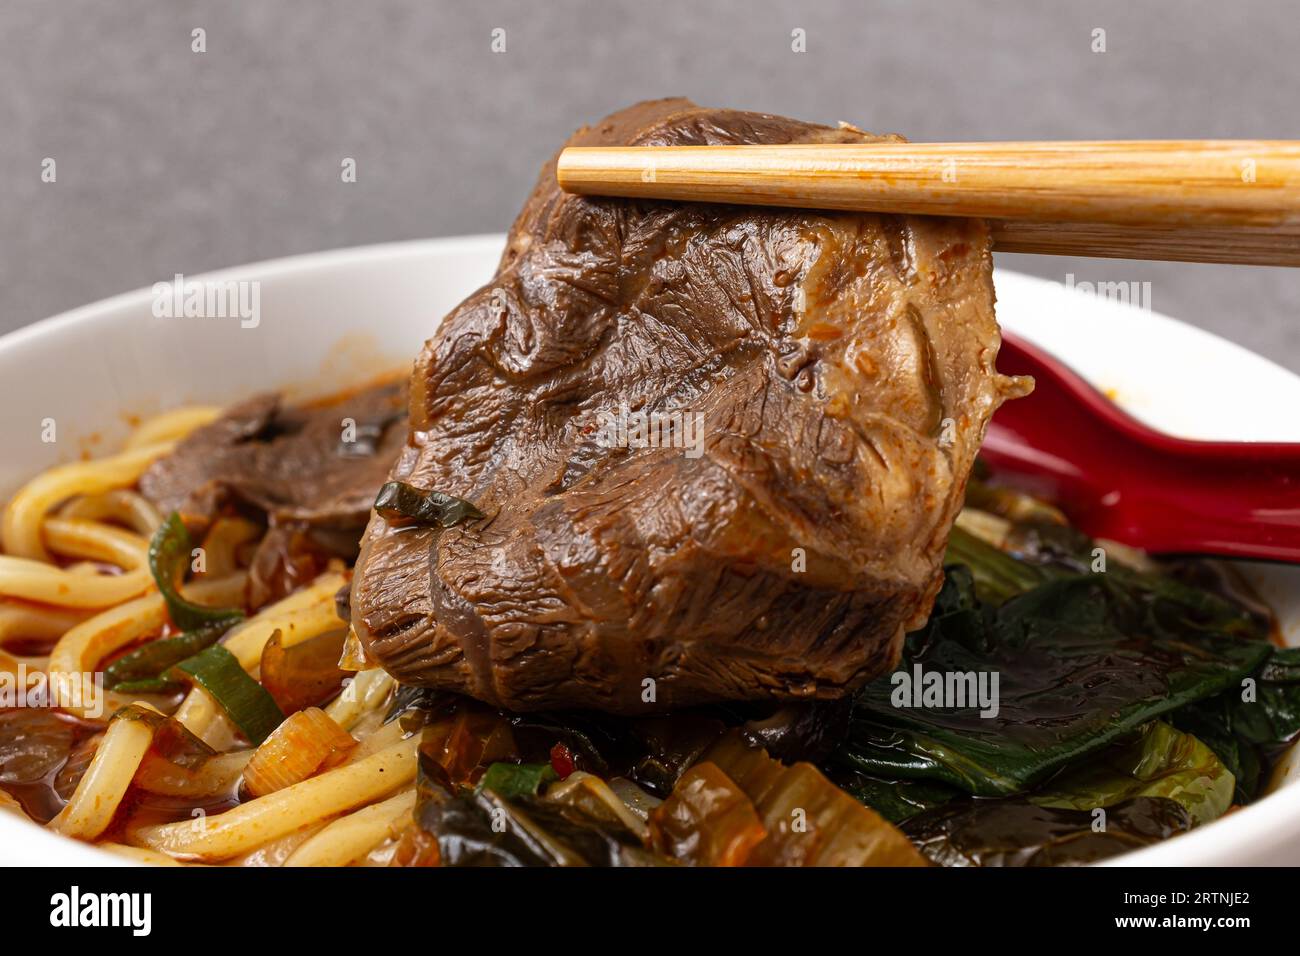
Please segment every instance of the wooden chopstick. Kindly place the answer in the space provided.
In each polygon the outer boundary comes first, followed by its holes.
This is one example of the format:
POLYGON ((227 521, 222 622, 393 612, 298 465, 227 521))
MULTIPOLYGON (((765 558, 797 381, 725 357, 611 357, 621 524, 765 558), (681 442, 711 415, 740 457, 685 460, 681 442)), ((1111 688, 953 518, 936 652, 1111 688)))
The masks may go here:
POLYGON ((1194 141, 816 144, 780 146, 734 146, 566 148, 559 157, 557 175, 562 189, 580 194, 914 214, 981 217, 991 220, 995 247, 1000 251, 1109 257, 1300 266, 1300 141, 1194 141))

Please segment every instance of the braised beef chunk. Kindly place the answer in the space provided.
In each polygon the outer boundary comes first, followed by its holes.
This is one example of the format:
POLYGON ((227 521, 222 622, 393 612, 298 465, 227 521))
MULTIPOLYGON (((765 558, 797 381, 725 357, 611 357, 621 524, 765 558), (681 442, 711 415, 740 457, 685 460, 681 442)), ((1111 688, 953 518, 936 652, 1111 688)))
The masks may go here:
POLYGON ((209 518, 228 503, 257 510, 276 526, 314 529, 318 538, 353 550, 377 492, 405 440, 405 388, 399 384, 388 384, 309 406, 287 407, 277 395, 262 395, 229 409, 221 418, 186 437, 171 454, 157 461, 140 480, 141 491, 165 512, 173 510, 209 518))
MULTIPOLYGON (((551 163, 516 222, 495 278, 450 313, 418 358, 411 382, 411 436, 390 477, 419 489, 464 497, 487 516, 445 528, 371 517, 351 593, 353 624, 369 652, 402 682, 457 691, 517 712, 565 706, 638 713, 728 699, 836 699, 894 664, 904 631, 924 622, 941 580, 941 556, 986 424, 998 404, 1022 386, 998 375, 989 237, 983 222, 582 198, 560 192, 551 163)), ((574 135, 574 145, 760 144, 875 141, 853 127, 827 128, 773 116, 702 108, 679 99, 639 104, 574 135)))

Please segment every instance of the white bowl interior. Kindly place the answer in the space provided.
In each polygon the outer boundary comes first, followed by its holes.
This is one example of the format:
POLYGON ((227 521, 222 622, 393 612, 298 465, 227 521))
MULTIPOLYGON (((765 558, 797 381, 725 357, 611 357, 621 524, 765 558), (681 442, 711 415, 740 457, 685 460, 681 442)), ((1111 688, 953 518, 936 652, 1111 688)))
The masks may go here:
MULTIPOLYGON (((0 338, 0 428, 8 453, 0 459, 0 497, 6 496, 43 467, 112 450, 127 433, 132 419, 188 402, 227 403, 267 389, 285 389, 295 395, 327 394, 408 364, 449 309, 491 277, 504 240, 497 235, 391 244, 283 259, 190 278, 259 281, 262 311, 256 328, 244 328, 237 319, 155 318, 150 288, 96 303, 0 338), (41 440, 47 418, 55 421, 57 442, 41 440)), ((1300 404, 1300 378, 1245 349, 1167 317, 1017 273, 997 271, 998 315, 1003 326, 1061 356, 1138 418, 1174 434, 1203 439, 1300 441, 1300 423, 1291 411, 1300 404)), ((1121 863, 1204 865, 1285 863, 1300 859, 1300 788, 1285 786, 1255 804, 1187 835, 1122 858, 1121 863)), ((118 858, 62 838, 9 814, 0 813, 0 862, 40 865, 87 865, 119 863, 118 858)), ((1289 643, 1300 644, 1300 568, 1251 564, 1245 570, 1279 615, 1289 643)), ((1278 775, 1288 784, 1300 771, 1285 761, 1278 775)))

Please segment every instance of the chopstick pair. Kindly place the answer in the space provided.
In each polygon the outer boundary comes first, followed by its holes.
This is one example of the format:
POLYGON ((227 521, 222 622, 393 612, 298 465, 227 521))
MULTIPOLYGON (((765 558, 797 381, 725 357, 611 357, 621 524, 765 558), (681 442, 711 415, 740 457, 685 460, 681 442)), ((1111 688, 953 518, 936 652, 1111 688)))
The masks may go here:
POLYGON ((1072 142, 813 144, 779 146, 569 147, 560 154, 556 175, 563 190, 581 194, 911 214, 988 218, 997 251, 1127 258, 1288 266, 1300 266, 1300 141, 1252 140, 1178 140, 1174 141, 1072 142))

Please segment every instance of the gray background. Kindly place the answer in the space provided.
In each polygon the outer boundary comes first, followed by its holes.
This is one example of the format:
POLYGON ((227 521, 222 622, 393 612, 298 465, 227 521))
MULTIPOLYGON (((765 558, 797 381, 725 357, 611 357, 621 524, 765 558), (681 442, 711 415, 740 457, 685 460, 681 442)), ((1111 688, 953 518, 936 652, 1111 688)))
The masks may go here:
MULTIPOLYGON (((770 2, 347 0, 2 0, 0 30, 0 331, 160 279, 281 255, 379 241, 506 229, 542 162, 573 128, 637 99, 684 93, 705 104, 750 108, 904 134, 916 140, 1148 137, 1300 137, 1297 87, 1300 14, 1289 0, 1214 2, 770 2), (357 159, 358 183, 340 182, 340 160, 357 159), (207 30, 207 53, 190 52, 192 28, 207 30), (41 161, 56 158, 57 183, 40 182, 41 161), (1106 29, 1107 53, 1090 51, 1094 27, 1106 29), (506 29, 506 53, 490 51, 491 30, 506 29), (791 30, 806 30, 807 53, 791 52, 791 30)), ((1150 280, 1154 307, 1219 332, 1300 371, 1300 270, 1001 256, 1001 263, 1056 279, 1150 280)))

